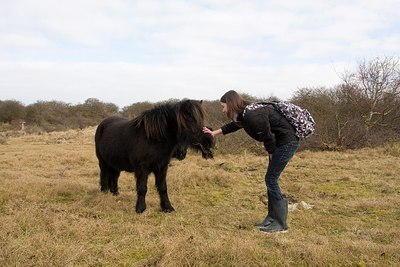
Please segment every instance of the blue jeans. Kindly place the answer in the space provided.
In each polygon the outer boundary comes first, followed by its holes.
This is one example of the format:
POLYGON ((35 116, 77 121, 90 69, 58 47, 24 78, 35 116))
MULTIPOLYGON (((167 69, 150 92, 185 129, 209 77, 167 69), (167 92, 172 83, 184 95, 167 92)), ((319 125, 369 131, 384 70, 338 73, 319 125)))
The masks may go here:
POLYGON ((299 141, 291 141, 289 143, 276 148, 272 155, 272 158, 269 163, 265 177, 265 180, 269 196, 276 200, 282 200, 283 198, 278 182, 280 175, 286 166, 289 161, 295 154, 300 144, 299 141))

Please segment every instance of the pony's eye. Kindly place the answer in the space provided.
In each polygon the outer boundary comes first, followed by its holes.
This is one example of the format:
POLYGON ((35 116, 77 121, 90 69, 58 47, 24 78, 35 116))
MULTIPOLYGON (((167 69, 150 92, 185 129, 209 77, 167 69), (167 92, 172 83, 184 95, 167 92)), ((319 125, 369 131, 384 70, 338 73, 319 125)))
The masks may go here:
POLYGON ((191 116, 189 116, 185 119, 190 122, 195 122, 195 119, 191 116))

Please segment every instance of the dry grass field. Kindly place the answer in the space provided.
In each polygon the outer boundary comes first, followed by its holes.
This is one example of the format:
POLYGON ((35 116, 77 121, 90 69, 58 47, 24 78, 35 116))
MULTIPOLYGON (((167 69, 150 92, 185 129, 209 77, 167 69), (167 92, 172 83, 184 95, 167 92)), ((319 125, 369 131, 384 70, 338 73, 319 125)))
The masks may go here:
POLYGON ((134 175, 123 173, 120 179, 120 195, 116 197, 99 192, 98 178, 99 174, 93 139, 95 128, 87 130, 24 136, 6 139, 0 147, 0 266, 400 266, 400 144, 374 149, 339 152, 299 152, 290 163, 281 178, 282 189, 293 203, 307 202, 313 209, 299 208, 290 212, 288 220, 289 232, 280 234, 262 234, 253 225, 265 216, 265 205, 259 200, 265 192, 263 179, 267 158, 248 154, 236 155, 218 155, 211 161, 191 152, 184 161, 172 160, 168 175, 169 195, 176 213, 160 213, 158 195, 154 186, 154 176, 150 177, 146 211, 139 216, 134 212, 135 194, 134 175))

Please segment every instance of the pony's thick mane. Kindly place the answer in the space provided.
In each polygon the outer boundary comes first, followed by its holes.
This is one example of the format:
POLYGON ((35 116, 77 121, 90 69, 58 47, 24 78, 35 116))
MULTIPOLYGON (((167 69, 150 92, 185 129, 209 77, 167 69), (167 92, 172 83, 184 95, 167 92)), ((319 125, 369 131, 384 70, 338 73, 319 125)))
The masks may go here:
POLYGON ((179 132, 182 132, 184 128, 190 128, 194 126, 198 127, 202 127, 204 125, 200 125, 204 122, 204 112, 201 105, 202 101, 189 100, 188 100, 177 103, 178 107, 177 119, 178 129, 179 132), (187 118, 187 114, 190 114, 190 118, 187 118))
POLYGON ((149 139, 155 139, 159 141, 166 136, 167 129, 168 125, 168 118, 174 115, 174 111, 170 104, 164 104, 143 112, 137 117, 132 120, 133 125, 138 128, 143 127, 145 131, 146 137, 149 139))
POLYGON ((169 103, 160 105, 152 109, 144 111, 137 117, 132 120, 132 122, 135 127, 143 127, 147 138, 150 139, 155 139, 159 141, 166 137, 166 135, 168 128, 168 122, 172 121, 176 121, 176 125, 179 133, 181 133, 184 129, 191 128, 191 124, 195 124, 196 126, 201 127, 204 119, 204 113, 200 101, 187 100, 181 101, 174 104, 169 103))

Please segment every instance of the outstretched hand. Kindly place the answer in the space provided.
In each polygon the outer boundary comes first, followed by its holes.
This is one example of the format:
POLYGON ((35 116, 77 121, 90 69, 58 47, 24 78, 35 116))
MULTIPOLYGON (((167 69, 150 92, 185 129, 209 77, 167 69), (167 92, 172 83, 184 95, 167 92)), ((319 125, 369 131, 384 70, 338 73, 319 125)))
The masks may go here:
POLYGON ((219 134, 223 132, 222 131, 221 129, 214 130, 214 131, 206 127, 203 127, 203 133, 209 134, 213 137, 214 137, 219 134))
POLYGON ((213 136, 214 137, 213 131, 206 127, 203 127, 203 133, 209 134, 213 136))

